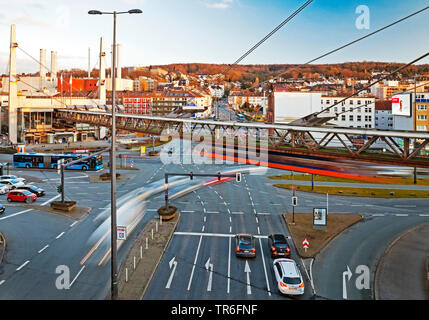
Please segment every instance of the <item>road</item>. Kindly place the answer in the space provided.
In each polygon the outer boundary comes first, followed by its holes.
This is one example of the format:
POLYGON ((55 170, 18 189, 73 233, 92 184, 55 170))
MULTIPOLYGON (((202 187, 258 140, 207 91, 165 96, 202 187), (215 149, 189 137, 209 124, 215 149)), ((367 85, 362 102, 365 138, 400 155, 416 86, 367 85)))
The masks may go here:
MULTIPOLYGON (((181 220, 146 292, 145 299, 289 299, 278 293, 273 277, 272 260, 268 252, 267 235, 277 232, 290 236, 280 214, 291 211, 291 191, 272 187, 279 180, 271 180, 266 176, 282 174, 282 170, 268 169, 262 174, 244 174, 241 182, 230 181, 203 187, 172 201, 182 212, 181 220), (248 231, 256 236, 257 257, 251 260, 239 259, 234 254, 234 234, 248 231)), ((110 237, 105 228, 109 211, 110 183, 90 183, 90 176, 99 173, 66 171, 66 198, 78 201, 78 206, 92 208, 88 216, 78 221, 61 215, 6 204, 6 212, 0 216, 0 229, 7 239, 7 250, 3 262, 0 266, 0 299, 104 299, 110 291, 110 264, 108 252, 110 245, 110 237), (59 266, 67 266, 70 271, 70 290, 57 290, 56 283, 60 274, 55 272, 59 266)), ((429 214, 425 199, 366 199, 338 196, 329 196, 329 212, 359 213, 366 217, 365 222, 359 223, 332 242, 320 257, 323 268, 317 259, 312 269, 305 269, 291 242, 292 256, 298 263, 305 281, 306 291, 304 296, 296 299, 313 299, 313 293, 310 276, 312 272, 317 296, 341 300, 341 293, 337 287, 338 278, 348 265, 353 271, 357 263, 368 265, 372 273, 380 254, 393 238, 404 229, 428 220, 429 214)), ((122 262, 135 236, 156 213, 157 209, 164 204, 163 181, 165 172, 215 173, 232 167, 244 168, 240 165, 169 164, 165 165, 156 159, 134 160, 134 164, 138 171, 119 170, 120 174, 130 179, 117 183, 118 207, 119 217, 127 216, 127 208, 123 207, 134 197, 135 190, 162 190, 141 201, 144 205, 140 221, 118 251, 118 261, 122 262)), ((46 196, 38 200, 38 205, 58 198, 57 187, 60 178, 55 171, 11 171, 15 174, 33 176, 34 184, 47 190, 46 196)), ((326 206, 326 195, 297 192, 298 202, 295 212, 311 212, 314 207, 326 206)), ((350 292, 349 297, 370 298, 372 293, 350 292)), ((5 204, 5 196, 0 196, 0 201, 5 204)))

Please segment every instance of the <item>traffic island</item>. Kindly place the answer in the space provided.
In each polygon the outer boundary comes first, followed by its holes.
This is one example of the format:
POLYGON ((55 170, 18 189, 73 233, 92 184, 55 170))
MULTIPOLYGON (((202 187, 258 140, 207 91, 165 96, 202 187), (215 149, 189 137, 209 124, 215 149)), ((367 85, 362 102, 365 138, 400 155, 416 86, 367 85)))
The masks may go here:
POLYGON ((180 212, 177 211, 175 217, 168 221, 160 223, 160 219, 156 218, 149 221, 137 237, 124 262, 121 267, 118 277, 118 298, 121 300, 142 300, 149 284, 173 235, 180 218, 180 212))
MULTIPOLYGON (((89 178, 91 183, 96 183, 109 182, 111 181, 111 177, 110 173, 104 173, 100 175, 91 175, 89 178)), ((122 175, 118 173, 116 175, 116 180, 119 181, 126 181, 130 179, 131 178, 127 175, 122 175)))
POLYGON ((354 214, 328 213, 327 222, 326 230, 315 230, 313 227, 313 213, 294 213, 294 223, 292 223, 293 218, 291 213, 283 214, 287 227, 288 227, 298 253, 303 258, 313 258, 335 237, 343 231, 363 219, 362 215, 354 214), (308 249, 303 248, 303 239, 307 239, 309 243, 308 249))

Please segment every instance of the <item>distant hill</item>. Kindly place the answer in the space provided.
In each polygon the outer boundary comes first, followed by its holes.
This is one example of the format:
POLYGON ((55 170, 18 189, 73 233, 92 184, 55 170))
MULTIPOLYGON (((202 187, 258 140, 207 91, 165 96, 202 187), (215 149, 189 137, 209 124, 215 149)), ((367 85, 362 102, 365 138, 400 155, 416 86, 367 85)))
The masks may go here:
MULTIPOLYGON (((328 77, 347 78, 367 79, 371 78, 373 72, 383 72, 381 71, 391 72, 403 65, 399 63, 377 62, 368 62, 350 62, 335 64, 315 64, 303 66, 284 64, 258 65, 237 65, 227 73, 225 79, 233 81, 241 80, 248 81, 253 81, 257 78, 262 81, 270 79, 271 77, 280 75, 285 78, 318 78, 322 76, 328 77)), ((170 72, 179 72, 187 74, 218 74, 223 72, 228 68, 228 64, 217 64, 189 63, 183 64, 182 63, 165 65, 153 66, 162 68, 170 72)), ((406 79, 412 77, 416 74, 425 74, 429 76, 429 64, 423 64, 421 65, 411 66, 405 69, 401 72, 400 76, 406 79)))

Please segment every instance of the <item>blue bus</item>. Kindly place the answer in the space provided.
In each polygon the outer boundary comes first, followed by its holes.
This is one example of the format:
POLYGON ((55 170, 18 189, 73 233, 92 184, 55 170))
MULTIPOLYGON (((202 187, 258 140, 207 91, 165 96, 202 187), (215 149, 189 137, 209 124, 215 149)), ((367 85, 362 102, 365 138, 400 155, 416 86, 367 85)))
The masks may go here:
MULTIPOLYGON (((27 168, 50 169, 57 169, 58 160, 64 159, 68 162, 77 160, 86 156, 82 154, 58 154, 36 153, 17 153, 13 155, 13 166, 16 168, 27 168)), ((72 165, 66 167, 66 169, 75 170, 90 170, 95 171, 99 170, 103 168, 103 163, 102 156, 98 155, 81 161, 72 165)))

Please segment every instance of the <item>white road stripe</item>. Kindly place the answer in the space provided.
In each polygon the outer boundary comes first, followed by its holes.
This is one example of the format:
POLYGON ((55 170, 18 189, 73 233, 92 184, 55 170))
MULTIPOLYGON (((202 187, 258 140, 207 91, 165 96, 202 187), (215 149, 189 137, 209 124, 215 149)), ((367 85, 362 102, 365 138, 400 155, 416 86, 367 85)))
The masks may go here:
MULTIPOLYGON (((215 237, 235 237, 235 235, 231 234, 212 233, 208 233, 190 232, 174 232, 174 235, 193 236, 197 236, 204 237, 202 236, 215 237)), ((267 239, 268 237, 268 235, 255 235, 254 237, 256 238, 267 239)))
POLYGON ((1 280, 0 283, 1 286, 5 281, 6 280, 1 280))
POLYGON ((76 280, 82 272, 84 270, 85 266, 83 266, 75 277, 70 284, 69 288, 71 288, 71 287, 76 280))
POLYGON ((395 216, 401 217, 410 216, 408 214, 395 214, 395 216))
POLYGON ((261 253, 264 270, 264 274, 265 274, 267 288, 269 296, 271 296, 270 285, 269 287, 269 282, 267 274, 267 270, 266 268, 264 255, 263 250, 261 239, 260 237, 259 240, 259 241, 261 253))
POLYGON ((58 239, 64 235, 66 233, 64 232, 60 233, 59 235, 57 235, 56 239, 58 239))
POLYGON ((24 267, 31 261, 28 260, 25 262, 20 266, 15 270, 18 271, 19 271, 24 267))
POLYGON ((49 247, 49 245, 46 245, 46 246, 42 248, 42 249, 38 251, 39 254, 49 247))
POLYGON ((70 226, 71 227, 72 227, 78 223, 78 221, 73 222, 70 226))
POLYGON ((193 276, 195 269, 201 244, 203 235, 201 234, 195 257, 193 266, 187 289, 189 292, 192 282, 193 276))

